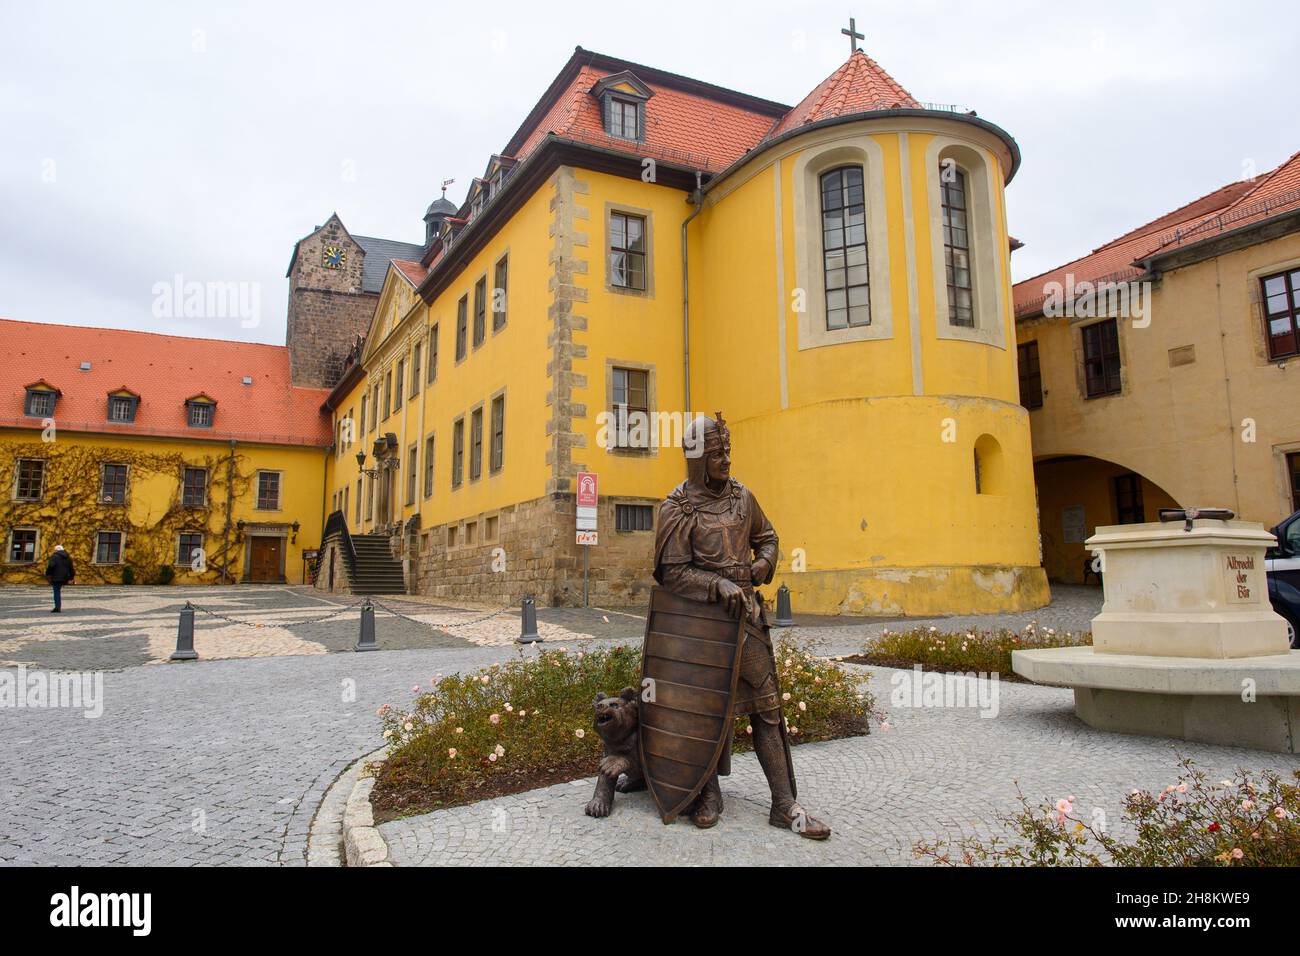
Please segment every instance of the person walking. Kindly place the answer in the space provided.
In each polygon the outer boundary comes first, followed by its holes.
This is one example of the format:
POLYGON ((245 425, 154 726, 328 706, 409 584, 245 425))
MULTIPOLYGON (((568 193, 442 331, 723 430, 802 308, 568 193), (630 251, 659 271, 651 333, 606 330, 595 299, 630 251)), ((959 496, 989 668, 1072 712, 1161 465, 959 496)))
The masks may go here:
POLYGON ((56 545, 47 565, 45 574, 53 589, 54 606, 51 613, 61 613, 61 591, 64 585, 72 582, 75 576, 75 568, 72 560, 62 545, 56 545))

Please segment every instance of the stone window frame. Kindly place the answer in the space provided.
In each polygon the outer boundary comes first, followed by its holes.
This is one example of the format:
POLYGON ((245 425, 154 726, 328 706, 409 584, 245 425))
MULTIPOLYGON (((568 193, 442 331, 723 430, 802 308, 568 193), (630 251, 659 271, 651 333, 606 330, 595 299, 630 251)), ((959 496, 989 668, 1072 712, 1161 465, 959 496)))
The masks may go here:
POLYGON ((280 469, 257 469, 254 476, 253 501, 253 510, 264 513, 278 513, 284 511, 284 471, 280 469), (261 482, 263 474, 273 474, 277 475, 275 507, 271 508, 264 508, 261 504, 261 482))
POLYGON ((621 203, 606 201, 604 208, 604 234, 602 239, 603 279, 605 291, 612 294, 630 296, 650 300, 655 300, 655 289, 654 214, 652 210, 621 203), (645 289, 634 289, 612 284, 610 257, 610 239, 612 232, 612 218, 614 214, 639 217, 644 221, 645 269, 645 289))
POLYGON ((364 435, 368 426, 367 417, 367 407, 369 396, 369 388, 367 382, 367 387, 363 389, 361 397, 361 409, 359 434, 364 435))
POLYGON ((437 382, 439 349, 440 322, 435 322, 428 328, 428 337, 429 347, 426 357, 427 364, 426 373, 426 386, 437 382))
POLYGON ((404 493, 404 507, 414 506, 418 501, 419 451, 419 442, 411 442, 407 449, 407 463, 408 473, 406 477, 404 493))
POLYGON ((500 540, 500 511, 483 515, 481 519, 483 530, 481 541, 484 544, 495 542, 500 540))
POLYGON ((1268 334, 1269 325, 1266 303, 1263 292, 1263 280, 1269 277, 1290 272, 1300 268, 1300 257, 1276 260, 1246 272, 1248 298, 1250 303, 1249 316, 1250 328, 1248 332, 1255 347, 1258 367, 1280 366, 1292 361, 1300 360, 1300 352, 1279 357, 1273 357, 1268 334))
POLYGON ((1292 489, 1289 457, 1300 454, 1300 440, 1275 444, 1271 448, 1276 473, 1281 504, 1279 512, 1288 515, 1294 512, 1297 508, 1294 503, 1295 498, 1292 489))
POLYGON ((984 147, 950 135, 936 134, 927 145, 924 162, 928 206, 934 310, 935 334, 940 339, 974 342, 1007 349, 1008 310, 1002 267, 1005 262, 999 241, 999 186, 995 179, 997 164, 991 161, 984 147), (950 324, 942 222, 941 163, 949 159, 966 175, 967 230, 971 261, 974 328, 950 324))
POLYGON ((506 399, 507 388, 503 387, 490 395, 486 403, 489 411, 486 417, 486 454, 488 466, 488 478, 499 476, 504 471, 504 456, 506 425, 506 418, 508 403, 506 399), (499 463, 493 465, 494 452, 493 415, 498 399, 501 403, 501 458, 499 463))
MULTIPOLYGON (((607 357, 605 361, 605 375, 604 412, 609 418, 610 424, 613 425, 614 393, 614 372, 615 368, 643 371, 647 372, 647 413, 653 429, 657 416, 657 369, 655 364, 636 360, 607 357)), ((619 447, 608 441, 605 450, 606 454, 622 457, 649 458, 657 458, 659 454, 657 432, 651 432, 649 448, 619 447)))
POLYGON ((884 175, 884 153, 879 143, 862 131, 848 131, 802 150, 792 168, 796 288, 803 291, 803 310, 796 313, 799 351, 851 342, 893 339, 893 323, 889 252, 889 232, 884 175), (821 176, 838 167, 860 165, 864 175, 870 315, 870 324, 832 330, 827 328, 824 249, 822 231, 821 176))
POLYGON ((173 562, 173 567, 190 567, 192 564, 192 557, 185 560, 181 560, 181 546, 183 537, 187 535, 198 536, 200 540, 198 547, 202 550, 205 546, 206 533, 201 529, 181 529, 176 532, 174 553, 175 559, 173 562))
POLYGON ((380 418, 379 413, 380 406, 381 380, 377 371, 368 384, 372 394, 371 405, 371 419, 369 423, 369 432, 376 432, 380 418))
POLYGON ((469 293, 467 292, 457 299, 456 314, 455 345, 455 359, 454 364, 458 365, 467 360, 470 353, 469 343, 470 339, 469 324, 469 293))
POLYGON ((1091 402, 1122 396, 1126 393, 1126 375, 1127 363, 1124 353, 1125 338, 1122 333, 1123 323, 1118 316, 1101 316, 1077 323, 1074 327, 1078 332, 1076 339, 1077 359, 1075 365, 1080 399, 1091 402), (1088 390, 1087 365, 1088 360, 1086 342, 1087 330, 1101 326, 1106 323, 1114 323, 1116 335, 1116 357, 1119 363, 1118 375, 1119 385, 1117 389, 1090 394, 1088 390))
POLYGON ((469 423, 466 438, 466 450, 468 459, 467 478, 472 483, 480 481, 484 476, 484 438, 485 402, 481 401, 469 407, 467 416, 469 423), (474 474, 473 428, 476 415, 479 425, 478 474, 474 474))
POLYGON ((97 505, 111 507, 126 507, 129 502, 129 494, 131 467, 129 462, 103 461, 99 467, 99 486, 97 498, 97 505), (125 469, 122 480, 120 500, 111 500, 106 496, 105 483, 107 476, 107 470, 111 467, 121 467, 125 469))
POLYGON ((47 482, 49 463, 49 459, 37 458, 25 458, 21 457, 15 459, 13 487, 11 489, 11 500, 15 502, 34 503, 43 503, 47 482), (34 497, 23 497, 19 495, 22 467, 24 462, 40 462, 40 478, 38 495, 34 497))
POLYGON ((450 458, 451 470, 451 488, 453 492, 458 490, 465 485, 465 434, 466 414, 462 413, 452 421, 452 450, 450 458))
POLYGON ((493 281, 490 290, 493 307, 491 311, 492 321, 491 334, 494 336, 505 329, 508 323, 509 301, 509 264, 510 248, 508 245, 493 262, 493 281), (497 289, 504 289, 504 308, 499 312, 495 310, 496 295, 497 289), (504 285, 498 285, 497 281, 500 276, 504 278, 504 285))
POLYGON ((405 382, 407 367, 405 354, 397 358, 392 372, 394 385, 392 409, 394 413, 400 411, 406 398, 405 389, 405 382))
POLYGON ((4 564, 15 566, 29 566, 38 564, 41 554, 42 535, 39 527, 17 525, 10 528, 5 540, 4 564), (15 532, 34 532, 33 556, 31 561, 16 561, 12 559, 15 532))
POLYGON ((415 336, 411 344, 410 386, 407 401, 413 401, 418 397, 421 391, 421 378, 423 371, 421 363, 423 352, 423 336, 415 336))
POLYGON ((391 366, 385 369, 383 376, 383 412, 381 420, 386 422, 391 416, 393 412, 392 368, 391 366))
POLYGON ((427 500, 434 496, 436 489, 436 430, 424 436, 423 443, 424 447, 423 480, 423 499, 427 500))
POLYGON ((105 567, 122 566, 124 562, 127 539, 126 532, 119 529, 104 529, 100 528, 95 530, 94 534, 91 561, 91 565, 105 567), (99 561, 99 553, 100 535, 111 534, 117 535, 119 540, 118 557, 117 561, 103 562, 99 561))
POLYGON ((487 269, 473 283, 473 308, 470 352, 475 352, 485 344, 488 338, 488 327, 487 323, 489 292, 487 269))
POLYGON ((358 476, 356 483, 356 494, 354 510, 354 520, 358 529, 361 526, 364 494, 364 489, 363 476, 358 476))

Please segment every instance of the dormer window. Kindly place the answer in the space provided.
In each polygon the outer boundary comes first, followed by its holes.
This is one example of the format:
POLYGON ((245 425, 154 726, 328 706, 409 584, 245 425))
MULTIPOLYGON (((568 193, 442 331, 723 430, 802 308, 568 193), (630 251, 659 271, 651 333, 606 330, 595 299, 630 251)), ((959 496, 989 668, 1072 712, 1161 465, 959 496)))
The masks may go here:
POLYGON ((124 389, 111 393, 108 397, 107 420, 112 423, 134 423, 140 397, 124 389))
POLYGON ((213 426, 215 414, 215 401, 205 397, 193 397, 186 401, 187 413, 187 423, 189 427, 200 428, 209 428, 213 426))
POLYGON ((30 417, 47 418, 53 415, 58 398, 61 394, 58 390, 42 381, 27 386, 24 410, 24 414, 30 417))
POLYGON ((604 78, 594 85, 590 93, 600 101, 605 132, 611 137, 636 142, 644 141, 646 124, 645 119, 646 103, 654 92, 628 70, 604 78))

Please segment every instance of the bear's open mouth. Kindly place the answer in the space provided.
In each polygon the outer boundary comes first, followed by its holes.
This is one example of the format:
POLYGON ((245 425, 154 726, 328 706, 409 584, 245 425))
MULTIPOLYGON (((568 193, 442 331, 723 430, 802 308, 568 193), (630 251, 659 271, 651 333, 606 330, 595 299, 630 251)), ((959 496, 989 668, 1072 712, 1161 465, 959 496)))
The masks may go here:
POLYGON ((614 715, 608 711, 602 711, 596 715, 595 720, 597 724, 603 724, 612 721, 614 715))

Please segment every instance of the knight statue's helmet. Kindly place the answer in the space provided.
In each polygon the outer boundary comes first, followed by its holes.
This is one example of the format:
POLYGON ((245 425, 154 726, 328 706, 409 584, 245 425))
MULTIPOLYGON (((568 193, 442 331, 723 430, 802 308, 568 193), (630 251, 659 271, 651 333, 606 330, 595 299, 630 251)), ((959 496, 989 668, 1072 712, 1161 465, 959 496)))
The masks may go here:
POLYGON ((687 462, 688 480, 697 484, 704 484, 706 477, 706 461, 708 454, 720 448, 730 446, 730 433, 721 412, 715 412, 716 418, 700 415, 691 420, 683 430, 683 447, 687 462))

